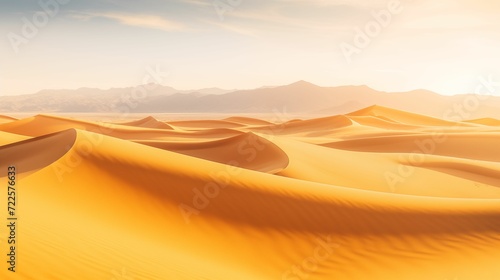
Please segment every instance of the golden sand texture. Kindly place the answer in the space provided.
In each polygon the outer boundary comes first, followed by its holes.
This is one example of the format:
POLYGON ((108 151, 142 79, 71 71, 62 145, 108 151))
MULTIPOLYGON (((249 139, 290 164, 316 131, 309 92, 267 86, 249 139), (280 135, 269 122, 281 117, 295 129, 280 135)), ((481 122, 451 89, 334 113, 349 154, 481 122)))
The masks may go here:
MULTIPOLYGON (((242 280, 246 279, 283 280, 313 279, 456 280, 500 280, 500 129, 497 121, 488 119, 456 123, 376 106, 346 115, 276 123, 245 117, 233 117, 222 120, 182 121, 171 122, 150 118, 119 124, 93 122, 43 115, 18 120, 0 117, 0 185, 7 186, 7 167, 15 164, 17 171, 18 212, 16 273, 7 270, 6 245, 7 227, 0 229, 0 249, 2 256, 0 279, 153 279, 170 280, 181 279, 242 280)), ((0 193, 1 209, 7 200, 6 186, 0 193)), ((7 212, 2 209, 0 218, 6 220, 7 212)))

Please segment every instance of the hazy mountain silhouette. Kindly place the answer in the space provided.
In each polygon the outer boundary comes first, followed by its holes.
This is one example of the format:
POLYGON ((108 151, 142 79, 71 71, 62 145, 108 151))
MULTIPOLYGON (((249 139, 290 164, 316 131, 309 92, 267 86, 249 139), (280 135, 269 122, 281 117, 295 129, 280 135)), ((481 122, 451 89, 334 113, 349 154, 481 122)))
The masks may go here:
POLYGON ((181 91, 167 86, 149 85, 150 90, 145 86, 104 90, 89 88, 82 88, 75 90, 43 90, 35 94, 18 96, 0 96, 0 112, 118 112, 123 111, 140 113, 262 113, 285 112, 303 114, 330 115, 343 114, 373 105, 378 105, 448 119, 452 118, 469 119, 487 117, 500 118, 500 96, 490 96, 482 101, 472 95, 443 96, 427 90, 417 90, 399 93, 391 93, 378 91, 366 86, 321 87, 305 81, 300 81, 289 85, 273 87, 263 87, 259 89, 230 91, 214 88, 189 91, 181 91))

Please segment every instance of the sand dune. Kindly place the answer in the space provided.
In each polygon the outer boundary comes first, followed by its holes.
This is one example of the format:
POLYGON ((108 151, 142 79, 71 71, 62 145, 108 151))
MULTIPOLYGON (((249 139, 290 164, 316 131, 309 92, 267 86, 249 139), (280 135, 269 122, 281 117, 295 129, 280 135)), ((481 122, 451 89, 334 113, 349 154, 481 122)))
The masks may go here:
POLYGON ((294 134, 298 134, 306 132, 312 132, 319 131, 323 132, 328 131, 335 129, 346 127, 353 125, 352 121, 348 117, 344 116, 335 116, 331 117, 327 117, 318 119, 306 120, 294 120, 280 124, 273 124, 254 128, 253 130, 263 132, 282 135, 294 134))
POLYGON ((173 129, 171 126, 165 123, 159 121, 153 117, 152 116, 148 116, 148 117, 139 120, 126 123, 123 123, 123 125, 136 126, 146 128, 168 129, 173 129))
MULTIPOLYGON (((175 123, 150 118, 119 125, 40 115, 0 125, 0 169, 15 164, 19 174, 17 185, 19 198, 18 265, 15 275, 4 268, 0 270, 0 279, 270 279, 399 279, 411 280, 432 279, 500 279, 498 264, 500 257, 500 157, 496 151, 499 128, 483 123, 453 123, 381 107, 372 107, 349 115, 296 121, 278 124, 238 117, 222 120, 175 123), (418 141, 425 142, 430 151, 419 151, 418 141), (446 136, 444 141, 435 141, 436 130, 446 136), (167 128, 150 128, 159 123, 168 124, 167 128), (241 125, 226 127, 227 122, 241 125)), ((1 172, 0 184, 7 185, 6 173, 1 172)), ((6 192, 1 191, 0 201, 7 201, 6 192)), ((5 244, 5 234, 1 234, 0 245, 5 244)))

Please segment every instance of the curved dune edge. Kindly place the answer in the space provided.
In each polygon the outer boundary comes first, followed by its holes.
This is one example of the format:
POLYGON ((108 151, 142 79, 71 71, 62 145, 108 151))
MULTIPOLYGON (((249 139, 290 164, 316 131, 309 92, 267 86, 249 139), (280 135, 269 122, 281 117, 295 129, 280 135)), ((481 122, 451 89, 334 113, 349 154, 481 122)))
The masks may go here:
POLYGON ((0 162, 0 168, 3 170, 7 170, 8 165, 15 165, 18 174, 26 175, 35 172, 52 164, 64 155, 71 149, 75 142, 77 133, 73 128, 65 131, 21 141, 6 145, 0 147, 0 159, 10 159, 10 161, 2 160, 0 162))
POLYGON ((185 121, 173 121, 168 123, 170 124, 178 127, 187 128, 208 128, 206 127, 215 128, 238 128, 246 125, 244 124, 234 122, 227 120, 187 120, 185 121))
POLYGON ((287 154, 273 143, 253 133, 249 132, 241 135, 219 140, 204 142, 178 142, 156 141, 135 141, 138 143, 191 156, 220 163, 235 165, 242 168, 273 174, 281 171, 287 167, 289 162, 287 154))
MULTIPOLYGON (((498 199, 458 199, 405 196, 350 189, 286 178, 243 169, 234 169, 238 176, 224 177, 226 166, 105 136, 101 138, 93 133, 77 130, 76 141, 69 151, 53 163, 23 180, 23 226, 18 233, 24 244, 18 255, 30 269, 20 269, 19 277, 38 279, 42 270, 51 279, 106 279, 125 269, 131 278, 143 279, 282 279, 292 267, 299 266, 327 241, 328 250, 318 269, 308 273, 311 279, 437 279, 448 277, 451 271, 468 279, 497 279, 500 271, 495 263, 500 256, 500 231, 498 199), (196 199, 196 189, 203 194, 205 187, 214 187, 210 183, 220 184, 219 194, 211 196, 204 208, 195 208, 194 200, 202 203, 204 199, 196 199), (52 166, 68 164, 79 157, 78 163, 60 177, 53 173, 52 166), (87 139, 102 139, 93 146, 90 154, 87 139), (188 216, 179 209, 190 207, 197 211, 188 216), (53 256, 65 256, 64 261, 53 256)), ((0 275, 6 277, 6 270, 1 270, 0 275)))
POLYGON ((306 120, 297 120, 280 124, 275 124, 263 126, 252 128, 252 132, 253 131, 271 134, 282 135, 292 134, 309 133, 319 131, 323 133, 333 130, 348 127, 353 125, 353 123, 348 117, 341 115, 335 116, 306 120))

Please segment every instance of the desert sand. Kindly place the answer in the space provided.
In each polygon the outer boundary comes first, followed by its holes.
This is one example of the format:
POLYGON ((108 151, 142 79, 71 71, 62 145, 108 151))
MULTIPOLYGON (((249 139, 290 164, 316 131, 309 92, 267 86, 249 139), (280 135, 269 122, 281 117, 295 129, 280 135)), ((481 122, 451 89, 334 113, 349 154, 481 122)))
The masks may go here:
MULTIPOLYGON (((468 279, 499 280, 500 273, 500 120, 488 119, 453 122, 378 106, 373 106, 350 114, 309 119, 295 119, 280 123, 240 116, 210 120, 170 120, 151 117, 123 122, 99 122, 49 115, 39 115, 18 119, 0 116, 0 185, 7 186, 7 167, 14 164, 17 170, 18 212, 18 260, 15 273, 8 272, 5 253, 8 233, 4 225, 0 231, 1 264, 0 279, 207 279, 216 280, 271 279, 290 280, 305 279, 464 280, 468 279)), ((7 191, 0 191, 1 218, 6 219, 7 191)))

